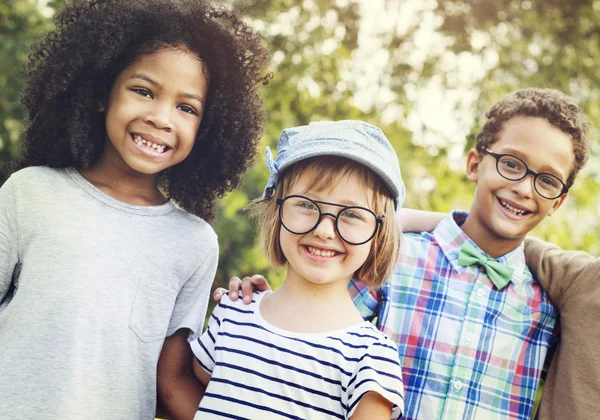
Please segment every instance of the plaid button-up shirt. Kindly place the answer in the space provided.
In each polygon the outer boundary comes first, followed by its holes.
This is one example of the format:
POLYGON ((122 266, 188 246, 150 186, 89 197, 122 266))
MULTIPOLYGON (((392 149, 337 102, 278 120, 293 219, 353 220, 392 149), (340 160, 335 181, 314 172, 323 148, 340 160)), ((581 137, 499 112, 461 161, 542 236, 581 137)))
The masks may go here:
POLYGON ((379 292, 369 291, 363 284, 351 283, 349 289, 355 303, 366 319, 377 317, 377 326, 398 344, 399 357, 402 361, 405 392, 405 419, 435 420, 440 419, 531 419, 536 392, 548 349, 555 344, 557 314, 547 295, 534 279, 525 264, 523 245, 497 260, 510 265, 515 269, 509 285, 498 291, 479 266, 463 267, 458 264, 458 255, 461 246, 466 240, 478 248, 459 227, 466 217, 465 213, 455 212, 440 223, 433 233, 409 234, 404 236, 401 251, 401 259, 393 275, 379 292))

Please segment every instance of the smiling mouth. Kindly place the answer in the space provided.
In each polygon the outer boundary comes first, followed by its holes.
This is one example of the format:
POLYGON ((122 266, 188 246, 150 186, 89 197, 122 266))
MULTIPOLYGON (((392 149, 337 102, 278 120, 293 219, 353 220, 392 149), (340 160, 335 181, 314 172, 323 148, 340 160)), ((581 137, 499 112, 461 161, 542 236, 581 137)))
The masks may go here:
POLYGON ((170 147, 163 145, 156 144, 149 141, 136 134, 132 134, 131 136, 134 142, 139 146, 155 152, 159 154, 162 154, 171 149, 170 147))
POLYGON ((330 258, 340 254, 339 252, 332 250, 326 250, 317 248, 310 246, 305 246, 305 247, 311 255, 330 258))
POLYGON ((516 208, 505 202, 499 198, 498 199, 498 200, 502 207, 508 211, 518 216, 524 216, 530 214, 531 212, 529 211, 516 208))

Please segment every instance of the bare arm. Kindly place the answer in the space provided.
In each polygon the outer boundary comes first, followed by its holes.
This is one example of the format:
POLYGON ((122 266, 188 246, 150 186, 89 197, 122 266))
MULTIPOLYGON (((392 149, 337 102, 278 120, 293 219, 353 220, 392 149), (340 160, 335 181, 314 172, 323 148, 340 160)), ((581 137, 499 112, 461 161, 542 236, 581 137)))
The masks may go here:
POLYGON ((391 418, 392 408, 392 403, 380 394, 375 392, 367 392, 360 400, 350 420, 370 420, 383 419, 388 420, 391 418))
POLYGON ((193 361, 193 371, 196 377, 203 385, 206 390, 206 386, 207 387, 211 377, 211 374, 210 374, 202 368, 200 364, 194 356, 193 361))
POLYGON ((200 401, 204 393, 205 388, 198 380, 194 374, 192 364, 193 355, 187 340, 189 329, 181 329, 171 336, 166 338, 159 358, 157 370, 157 387, 160 406, 166 416, 171 419, 192 419, 196 413, 200 401))
POLYGON ((403 232, 416 232, 433 231, 438 224, 446 217, 446 214, 437 212, 417 210, 413 209, 403 208, 398 211, 396 215, 398 222, 401 227, 403 232))

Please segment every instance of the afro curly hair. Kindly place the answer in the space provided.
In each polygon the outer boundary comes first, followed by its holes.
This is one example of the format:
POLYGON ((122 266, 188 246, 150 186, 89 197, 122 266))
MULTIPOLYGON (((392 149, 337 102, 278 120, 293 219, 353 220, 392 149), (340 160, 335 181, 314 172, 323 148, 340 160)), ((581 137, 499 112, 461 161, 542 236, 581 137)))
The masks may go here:
POLYGON ((270 58, 258 35, 231 11, 202 0, 75 0, 55 16, 55 29, 36 45, 30 57, 29 74, 22 95, 22 101, 29 113, 29 120, 21 140, 22 156, 15 169, 38 166, 87 168, 95 163, 102 154, 106 138, 104 114, 98 112, 99 104, 105 101, 118 75, 139 57, 166 47, 184 48, 199 56, 206 68, 209 84, 205 112, 190 155, 184 161, 160 173, 159 184, 166 194, 188 211, 208 220, 212 220, 215 200, 237 185, 243 173, 252 163, 265 122, 264 104, 258 88, 260 84, 267 84, 272 75, 263 73, 270 58))

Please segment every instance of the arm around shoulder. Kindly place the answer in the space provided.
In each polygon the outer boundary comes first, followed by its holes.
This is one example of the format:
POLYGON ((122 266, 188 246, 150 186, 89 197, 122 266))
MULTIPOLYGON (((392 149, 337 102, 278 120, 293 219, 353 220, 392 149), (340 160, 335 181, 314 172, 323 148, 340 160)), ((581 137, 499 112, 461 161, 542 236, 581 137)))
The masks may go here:
POLYGON ((403 232, 432 232, 438 224, 448 215, 443 213, 405 208, 400 208, 397 213, 396 216, 399 226, 401 226, 403 232))
POLYGON ((525 252, 526 262, 534 277, 548 293, 553 302, 559 306, 569 292, 573 285, 582 279, 587 278, 589 274, 600 269, 600 259, 581 251, 565 251, 553 244, 532 237, 528 237, 525 242, 525 252))

